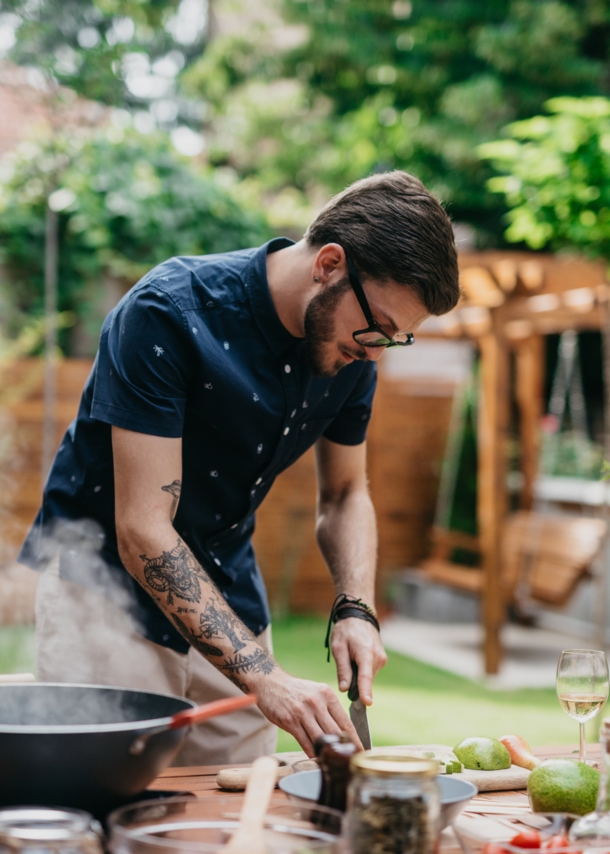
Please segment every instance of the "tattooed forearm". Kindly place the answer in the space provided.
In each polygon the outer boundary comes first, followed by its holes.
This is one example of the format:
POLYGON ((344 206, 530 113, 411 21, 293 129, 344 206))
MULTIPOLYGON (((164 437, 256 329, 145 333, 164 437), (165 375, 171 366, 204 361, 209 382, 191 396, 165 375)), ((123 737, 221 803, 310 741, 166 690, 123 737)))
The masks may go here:
POLYGON ((171 606, 174 602, 174 595, 185 601, 199 603, 201 599, 201 589, 199 581, 210 583, 210 579, 199 565, 186 545, 179 538, 176 546, 169 552, 163 551, 161 555, 150 559, 144 554, 140 555, 140 559, 144 562, 144 576, 147 583, 154 590, 167 593, 167 603, 171 606))
POLYGON ((159 556, 150 558, 145 554, 141 554, 140 558, 144 565, 142 575, 138 574, 138 580, 158 604, 188 643, 206 658, 244 692, 249 693, 248 679, 242 680, 250 674, 268 675, 278 666, 271 655, 259 645, 256 638, 229 607, 216 585, 200 565, 186 544, 179 537, 176 546, 170 551, 163 551, 159 556))
POLYGON ((177 614, 171 613, 171 617, 178 630, 189 643, 201 653, 205 656, 222 657, 224 652, 220 649, 202 640, 193 633, 180 618, 177 614))
POLYGON ((273 671, 277 665, 273 658, 261 647, 257 647, 252 653, 248 654, 237 653, 234 658, 226 657, 223 662, 219 667, 229 678, 233 675, 239 673, 262 673, 267 675, 273 671))
POLYGON ((172 503, 170 511, 170 518, 172 522, 174 520, 180 497, 182 484, 180 480, 176 479, 170 484, 161 487, 162 491, 172 494, 172 503))
POLYGON ((202 636, 208 639, 219 637, 227 637, 231 643, 236 653, 244 648, 249 641, 254 641, 254 637, 235 615, 215 598, 211 598, 206 605, 204 612, 200 614, 200 626, 202 636), (220 608, 216 606, 220 603, 220 608))

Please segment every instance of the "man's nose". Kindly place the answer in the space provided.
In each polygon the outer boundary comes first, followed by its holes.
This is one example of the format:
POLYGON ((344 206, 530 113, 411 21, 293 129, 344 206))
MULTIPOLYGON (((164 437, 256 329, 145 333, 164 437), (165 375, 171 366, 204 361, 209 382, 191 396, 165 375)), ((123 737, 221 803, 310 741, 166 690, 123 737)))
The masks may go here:
POLYGON ((385 350, 385 347, 368 347, 364 346, 368 360, 375 361, 379 360, 385 350))

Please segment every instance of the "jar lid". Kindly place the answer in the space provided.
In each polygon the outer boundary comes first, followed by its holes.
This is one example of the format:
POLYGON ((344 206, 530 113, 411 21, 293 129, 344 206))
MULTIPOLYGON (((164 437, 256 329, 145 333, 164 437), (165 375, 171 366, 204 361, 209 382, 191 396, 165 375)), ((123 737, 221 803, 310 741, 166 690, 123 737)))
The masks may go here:
POLYGON ((432 759, 426 759, 397 755, 382 755, 378 749, 373 751, 364 751, 357 754, 351 759, 351 768, 354 773, 369 776, 407 776, 434 777, 439 773, 439 761, 432 759))

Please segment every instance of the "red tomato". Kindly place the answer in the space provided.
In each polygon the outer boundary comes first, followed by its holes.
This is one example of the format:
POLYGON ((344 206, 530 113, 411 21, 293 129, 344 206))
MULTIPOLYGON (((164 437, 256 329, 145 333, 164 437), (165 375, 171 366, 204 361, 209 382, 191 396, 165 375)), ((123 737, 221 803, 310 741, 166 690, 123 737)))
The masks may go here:
POLYGON ((510 840, 510 844, 516 847, 527 849, 539 849, 541 846, 541 839, 537 830, 526 830, 519 833, 510 840))
POLYGON ((498 844, 489 842, 484 847, 481 854, 508 854, 508 852, 498 844))
POLYGON ((544 841, 541 846, 542 849, 547 849, 566 848, 570 847, 570 842, 568 838, 563 835, 558 834, 552 836, 544 841))

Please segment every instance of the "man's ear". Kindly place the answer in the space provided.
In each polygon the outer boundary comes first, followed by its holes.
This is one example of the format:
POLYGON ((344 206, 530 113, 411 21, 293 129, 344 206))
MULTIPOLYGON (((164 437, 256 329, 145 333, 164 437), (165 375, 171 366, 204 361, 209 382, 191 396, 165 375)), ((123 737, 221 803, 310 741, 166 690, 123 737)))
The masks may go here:
POLYGON ((335 283, 347 275, 347 265, 344 251, 340 244, 334 243, 329 243, 320 248, 314 260, 312 272, 314 281, 317 281, 324 287, 335 283))

